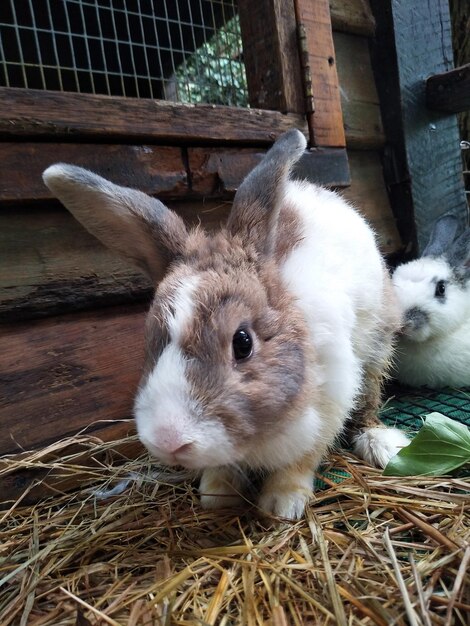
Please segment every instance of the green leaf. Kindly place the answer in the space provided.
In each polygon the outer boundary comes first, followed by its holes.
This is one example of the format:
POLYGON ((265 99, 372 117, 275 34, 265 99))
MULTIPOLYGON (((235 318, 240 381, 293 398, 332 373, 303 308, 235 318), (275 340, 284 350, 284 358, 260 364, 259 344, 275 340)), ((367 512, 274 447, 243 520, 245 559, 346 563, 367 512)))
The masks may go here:
POLYGON ((423 426, 408 446, 401 449, 398 454, 391 459, 382 473, 387 476, 438 475, 446 474, 470 462, 470 432, 468 427, 439 413, 434 412, 427 416, 423 426))

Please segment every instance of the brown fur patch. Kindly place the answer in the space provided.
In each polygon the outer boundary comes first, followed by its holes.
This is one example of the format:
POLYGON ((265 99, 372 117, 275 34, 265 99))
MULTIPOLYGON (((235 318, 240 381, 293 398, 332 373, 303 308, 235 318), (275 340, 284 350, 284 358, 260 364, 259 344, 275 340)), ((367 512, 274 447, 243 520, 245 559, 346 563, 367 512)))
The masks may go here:
POLYGON ((378 415, 382 402, 383 383, 387 380, 391 366, 393 355, 395 337, 400 327, 401 320, 400 313, 396 298, 387 269, 384 266, 383 302, 380 314, 381 323, 375 330, 375 335, 371 340, 371 348, 369 358, 364 364, 363 385, 355 409, 346 425, 345 432, 346 439, 351 442, 353 437, 370 428, 383 426, 378 415))
POLYGON ((158 289, 149 317, 147 328, 148 351, 145 372, 151 371, 168 335, 165 325, 165 310, 175 290, 185 279, 197 275, 199 282, 195 297, 193 318, 182 331, 179 344, 187 360, 187 375, 195 396, 204 408, 206 417, 220 420, 238 446, 249 446, 272 438, 276 433, 285 429, 285 419, 292 419, 296 407, 304 404, 306 380, 307 334, 303 317, 283 285, 275 262, 261 259, 251 245, 244 247, 240 239, 223 231, 211 237, 197 229, 189 234, 185 258, 177 263, 158 289), (249 331, 254 341, 253 355, 247 361, 237 362, 234 358, 232 348, 233 335, 241 326, 249 331))
POLYGON ((288 255, 303 239, 303 234, 302 225, 297 210, 285 201, 280 214, 277 226, 277 241, 275 251, 275 257, 278 262, 282 262, 288 255))

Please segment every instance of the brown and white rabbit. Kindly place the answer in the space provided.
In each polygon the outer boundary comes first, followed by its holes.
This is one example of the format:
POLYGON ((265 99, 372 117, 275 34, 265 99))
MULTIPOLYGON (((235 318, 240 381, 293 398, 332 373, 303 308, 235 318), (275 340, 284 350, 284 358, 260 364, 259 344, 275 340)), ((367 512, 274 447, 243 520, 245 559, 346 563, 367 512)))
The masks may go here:
POLYGON ((307 183, 290 180, 289 173, 307 145, 301 132, 293 130, 283 134, 238 189, 226 227, 211 236, 198 228, 188 229, 180 218, 157 200, 142 193, 117 186, 88 171, 70 165, 56 164, 44 171, 46 185, 90 232, 113 250, 136 262, 154 280, 156 291, 146 324, 146 364, 134 406, 139 436, 152 455, 162 463, 203 470, 200 486, 202 506, 215 508, 236 503, 244 487, 244 476, 248 470, 260 470, 265 476, 258 503, 261 510, 287 518, 299 518, 312 491, 314 472, 337 436, 346 428, 358 453, 367 461, 382 466, 408 441, 401 431, 384 428, 377 419, 382 378, 390 360, 392 337, 399 320, 389 280, 371 229, 355 210, 334 193, 307 183))

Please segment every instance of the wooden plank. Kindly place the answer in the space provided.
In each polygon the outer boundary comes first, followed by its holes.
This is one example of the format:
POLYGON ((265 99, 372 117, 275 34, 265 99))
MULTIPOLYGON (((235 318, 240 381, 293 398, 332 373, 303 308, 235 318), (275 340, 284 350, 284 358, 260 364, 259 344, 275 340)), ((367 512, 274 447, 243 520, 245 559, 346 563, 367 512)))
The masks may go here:
POLYGON ((368 36, 373 36, 375 31, 375 21, 368 0, 333 0, 329 0, 332 24, 333 30, 368 36))
MULTIPOLYGON (((101 144, 98 150, 94 144, 6 142, 0 144, 0 162, 4 165, 0 170, 0 202, 7 204, 16 204, 22 211, 25 204, 41 200, 53 200, 54 196, 42 181, 42 172, 54 162, 66 162, 85 167, 119 184, 136 188, 158 197, 164 201, 179 199, 231 199, 244 178, 263 156, 266 150, 250 148, 197 148, 181 149, 176 147, 115 145, 101 144)), ((349 182, 345 152, 337 149, 315 150, 310 166, 305 172, 307 179, 328 186, 346 186, 349 182)))
POLYGON ((25 323, 12 323, 1 328, 0 351, 2 362, 0 377, 0 454, 8 454, 50 443, 68 435, 73 435, 86 427, 89 434, 100 429, 111 420, 121 420, 131 417, 133 398, 136 391, 143 359, 143 332, 146 306, 134 305, 57 317, 25 323))
POLYGON ((28 202, 39 200, 53 200, 54 196, 42 181, 42 172, 53 162, 66 162, 85 167, 119 184, 136 188, 166 201, 178 198, 231 198, 243 179, 258 162, 265 151, 261 149, 245 148, 184 148, 149 145, 140 146, 117 144, 100 144, 99 149, 93 144, 6 142, 0 144, 0 161, 3 165, 0 171, 0 202, 11 203, 15 202, 21 206, 28 202), (201 175, 205 181, 201 185, 201 175))
POLYGON ((98 148, 95 144, 4 142, 0 144, 0 202, 27 202, 54 198, 42 180, 42 173, 49 165, 59 162, 71 163, 91 170, 119 184, 134 187, 162 198, 172 198, 184 196, 189 193, 187 168, 184 164, 184 155, 181 148, 146 145, 99 144, 98 148))
POLYGON ((339 80, 347 148, 372 150, 382 147, 385 142, 385 137, 382 123, 379 100, 372 68, 369 47, 369 42, 367 38, 343 33, 333 33, 336 56, 337 68, 339 80))
POLYGON ((348 154, 351 173, 351 186, 341 191, 341 195, 354 204, 375 230, 381 251, 386 256, 396 255, 403 248, 385 186, 380 151, 355 151, 349 150, 348 154))
POLYGON ((470 110, 470 63, 461 67, 439 74, 434 75, 428 78, 426 82, 426 104, 428 108, 432 110, 453 113, 457 113, 470 110))
MULTIPOLYGON (((11 208, 0 211, 0 321, 32 318, 103 306, 108 306, 137 301, 149 301, 153 291, 150 281, 135 268, 106 249, 92 236, 66 211, 60 208, 23 208, 19 210, 11 208)), ((221 201, 209 202, 169 203, 170 207, 180 214, 188 223, 201 223, 210 230, 226 219, 231 204, 221 201)))
POLYGON ((152 292, 150 281, 136 269, 108 251, 66 211, 60 208, 39 210, 35 207, 31 209, 24 208, 20 211, 9 209, 0 212, 0 320, 21 319, 37 316, 55 314, 97 306, 108 306, 130 301, 136 298, 149 300, 152 292))
MULTIPOLYGON (((253 151, 233 149, 213 149, 209 151, 205 148, 189 148, 188 153, 188 162, 191 173, 192 190, 199 195, 211 197, 222 189, 227 192, 235 192, 243 179, 260 161, 263 157, 264 151, 253 151)), ((299 178, 328 187, 343 187, 350 184, 350 179, 346 152, 344 149, 316 148, 305 153, 294 169, 294 175, 299 178)))
POLYGON ((430 2, 411 3, 406 0, 372 0, 371 4, 377 24, 377 31, 374 43, 374 68, 382 104, 382 116, 389 144, 386 156, 387 183, 397 204, 394 204, 404 244, 416 252, 427 243, 434 220, 444 212, 452 212, 464 223, 467 211, 462 178, 462 170, 457 121, 455 116, 428 111, 425 104, 425 79, 432 74, 448 71, 452 66, 452 54, 448 0, 434 0, 430 2))
POLYGON ((252 155, 263 151, 250 148, 219 148, 189 149, 199 151, 204 162, 209 161, 217 171, 218 184, 200 190, 197 183, 198 171, 191 172, 187 148, 149 145, 100 144, 98 150, 96 144, 5 142, 0 144, 0 161, 3 165, 0 171, 0 202, 15 203, 19 205, 38 200, 53 200, 54 196, 42 181, 42 172, 53 162, 66 162, 85 167, 121 185, 133 187, 160 198, 165 201, 180 198, 214 197, 219 198, 230 197, 253 165, 252 155), (230 156, 231 170, 223 167, 217 170, 217 162, 225 162, 225 151, 230 156), (240 167, 235 166, 235 155, 239 156, 240 167))
POLYGON ((303 26, 308 51, 306 60, 310 69, 312 80, 312 88, 315 114, 311 116, 315 146, 330 147, 345 147, 345 143, 339 86, 336 65, 336 61, 332 35, 330 13, 328 0, 295 0, 298 23, 303 26))
POLYGON ((51 139, 76 142, 79 135, 81 141, 104 141, 138 143, 172 142, 188 144, 202 142, 236 143, 243 145, 270 145, 282 132, 295 127, 307 132, 305 121, 302 115, 295 113, 283 113, 250 108, 239 108, 214 105, 193 105, 145 99, 113 97, 89 94, 68 93, 0 87, 0 138, 18 137, 51 139))
POLYGON ((254 3, 250 0, 239 0, 238 4, 243 45, 243 52, 247 78, 250 106, 262 109, 269 109, 278 111, 303 113, 305 109, 299 61, 294 4, 283 0, 258 0, 254 3))

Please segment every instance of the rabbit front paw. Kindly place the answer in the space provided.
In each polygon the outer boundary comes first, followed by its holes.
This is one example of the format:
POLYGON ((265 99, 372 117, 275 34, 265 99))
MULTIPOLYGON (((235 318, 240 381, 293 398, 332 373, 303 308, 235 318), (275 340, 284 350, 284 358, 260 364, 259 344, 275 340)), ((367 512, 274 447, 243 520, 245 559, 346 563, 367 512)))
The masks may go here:
POLYGON ((303 489, 298 490, 289 492, 263 492, 259 501, 259 506, 263 513, 268 515, 272 515, 290 520, 296 520, 302 517, 307 503, 312 493, 303 489))
POLYGON ((306 506, 313 492, 313 476, 311 472, 304 474, 295 474, 284 469, 274 472, 267 480, 264 485, 258 504, 259 508, 266 514, 275 516, 291 520, 295 520, 302 517, 306 506))
POLYGON ((212 468, 204 470, 202 475, 199 488, 201 506, 205 509, 209 509, 230 508, 239 506, 244 501, 241 493, 242 481, 227 468, 212 468))

